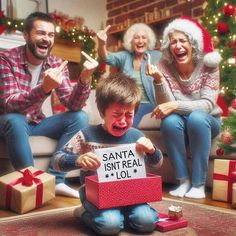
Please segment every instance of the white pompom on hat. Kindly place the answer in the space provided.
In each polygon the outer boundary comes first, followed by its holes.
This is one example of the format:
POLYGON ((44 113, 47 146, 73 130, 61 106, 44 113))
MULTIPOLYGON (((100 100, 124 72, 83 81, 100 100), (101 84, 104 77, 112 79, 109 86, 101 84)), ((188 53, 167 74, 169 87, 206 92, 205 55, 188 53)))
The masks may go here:
POLYGON ((163 42, 164 42, 168 41, 169 33, 174 30, 180 31, 187 34, 191 36, 196 43, 198 48, 204 55, 203 61, 206 66, 211 67, 217 67, 219 64, 221 60, 221 56, 217 50, 215 50, 213 45, 211 36, 207 30, 195 19, 188 17, 183 16, 179 18, 172 21, 165 29, 163 33, 163 42))

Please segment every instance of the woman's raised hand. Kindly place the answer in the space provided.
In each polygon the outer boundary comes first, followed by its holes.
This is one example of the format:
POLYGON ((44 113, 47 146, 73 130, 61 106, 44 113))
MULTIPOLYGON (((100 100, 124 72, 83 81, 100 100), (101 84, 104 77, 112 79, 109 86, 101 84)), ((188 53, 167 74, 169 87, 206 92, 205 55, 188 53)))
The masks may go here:
POLYGON ((98 40, 101 42, 106 43, 107 39, 107 32, 111 27, 111 25, 108 25, 105 29, 98 31, 97 36, 98 40))
POLYGON ((156 65, 151 64, 151 58, 150 54, 147 54, 148 58, 146 68, 146 74, 153 77, 156 83, 161 83, 161 79, 163 78, 163 75, 156 65))

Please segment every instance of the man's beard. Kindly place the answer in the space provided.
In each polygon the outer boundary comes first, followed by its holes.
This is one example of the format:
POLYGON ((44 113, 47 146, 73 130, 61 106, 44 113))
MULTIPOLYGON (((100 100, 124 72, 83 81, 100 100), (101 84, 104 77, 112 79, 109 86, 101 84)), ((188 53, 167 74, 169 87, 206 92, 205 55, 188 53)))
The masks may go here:
POLYGON ((40 60, 43 60, 47 58, 50 53, 50 52, 52 48, 53 47, 48 47, 48 50, 46 54, 44 55, 40 54, 37 52, 37 48, 36 43, 33 43, 30 39, 27 44, 30 51, 32 53, 34 57, 40 60))

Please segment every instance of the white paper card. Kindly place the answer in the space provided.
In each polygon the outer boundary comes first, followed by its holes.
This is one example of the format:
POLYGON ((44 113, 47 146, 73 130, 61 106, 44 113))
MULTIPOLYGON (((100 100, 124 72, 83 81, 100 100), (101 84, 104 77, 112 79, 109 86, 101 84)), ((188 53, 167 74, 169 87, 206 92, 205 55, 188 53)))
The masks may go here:
POLYGON ((101 162, 101 166, 97 170, 98 178, 99 182, 106 182, 124 180, 128 179, 145 178, 146 176, 146 172, 144 158, 136 150, 136 144, 130 144, 128 145, 123 145, 115 147, 109 148, 96 149, 94 152, 98 157, 101 162))

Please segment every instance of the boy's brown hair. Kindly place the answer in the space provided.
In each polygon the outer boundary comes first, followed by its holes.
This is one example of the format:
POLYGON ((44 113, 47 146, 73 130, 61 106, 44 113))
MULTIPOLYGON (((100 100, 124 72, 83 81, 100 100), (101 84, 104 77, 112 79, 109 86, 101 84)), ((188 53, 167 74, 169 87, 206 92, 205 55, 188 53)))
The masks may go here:
POLYGON ((124 105, 135 105, 135 112, 136 112, 140 103, 142 94, 141 88, 138 86, 135 80, 127 76, 122 73, 117 73, 119 74, 111 75, 107 78, 102 78, 98 83, 96 89, 96 101, 99 112, 103 115, 105 114, 105 110, 112 104, 114 103, 118 103, 124 105))

